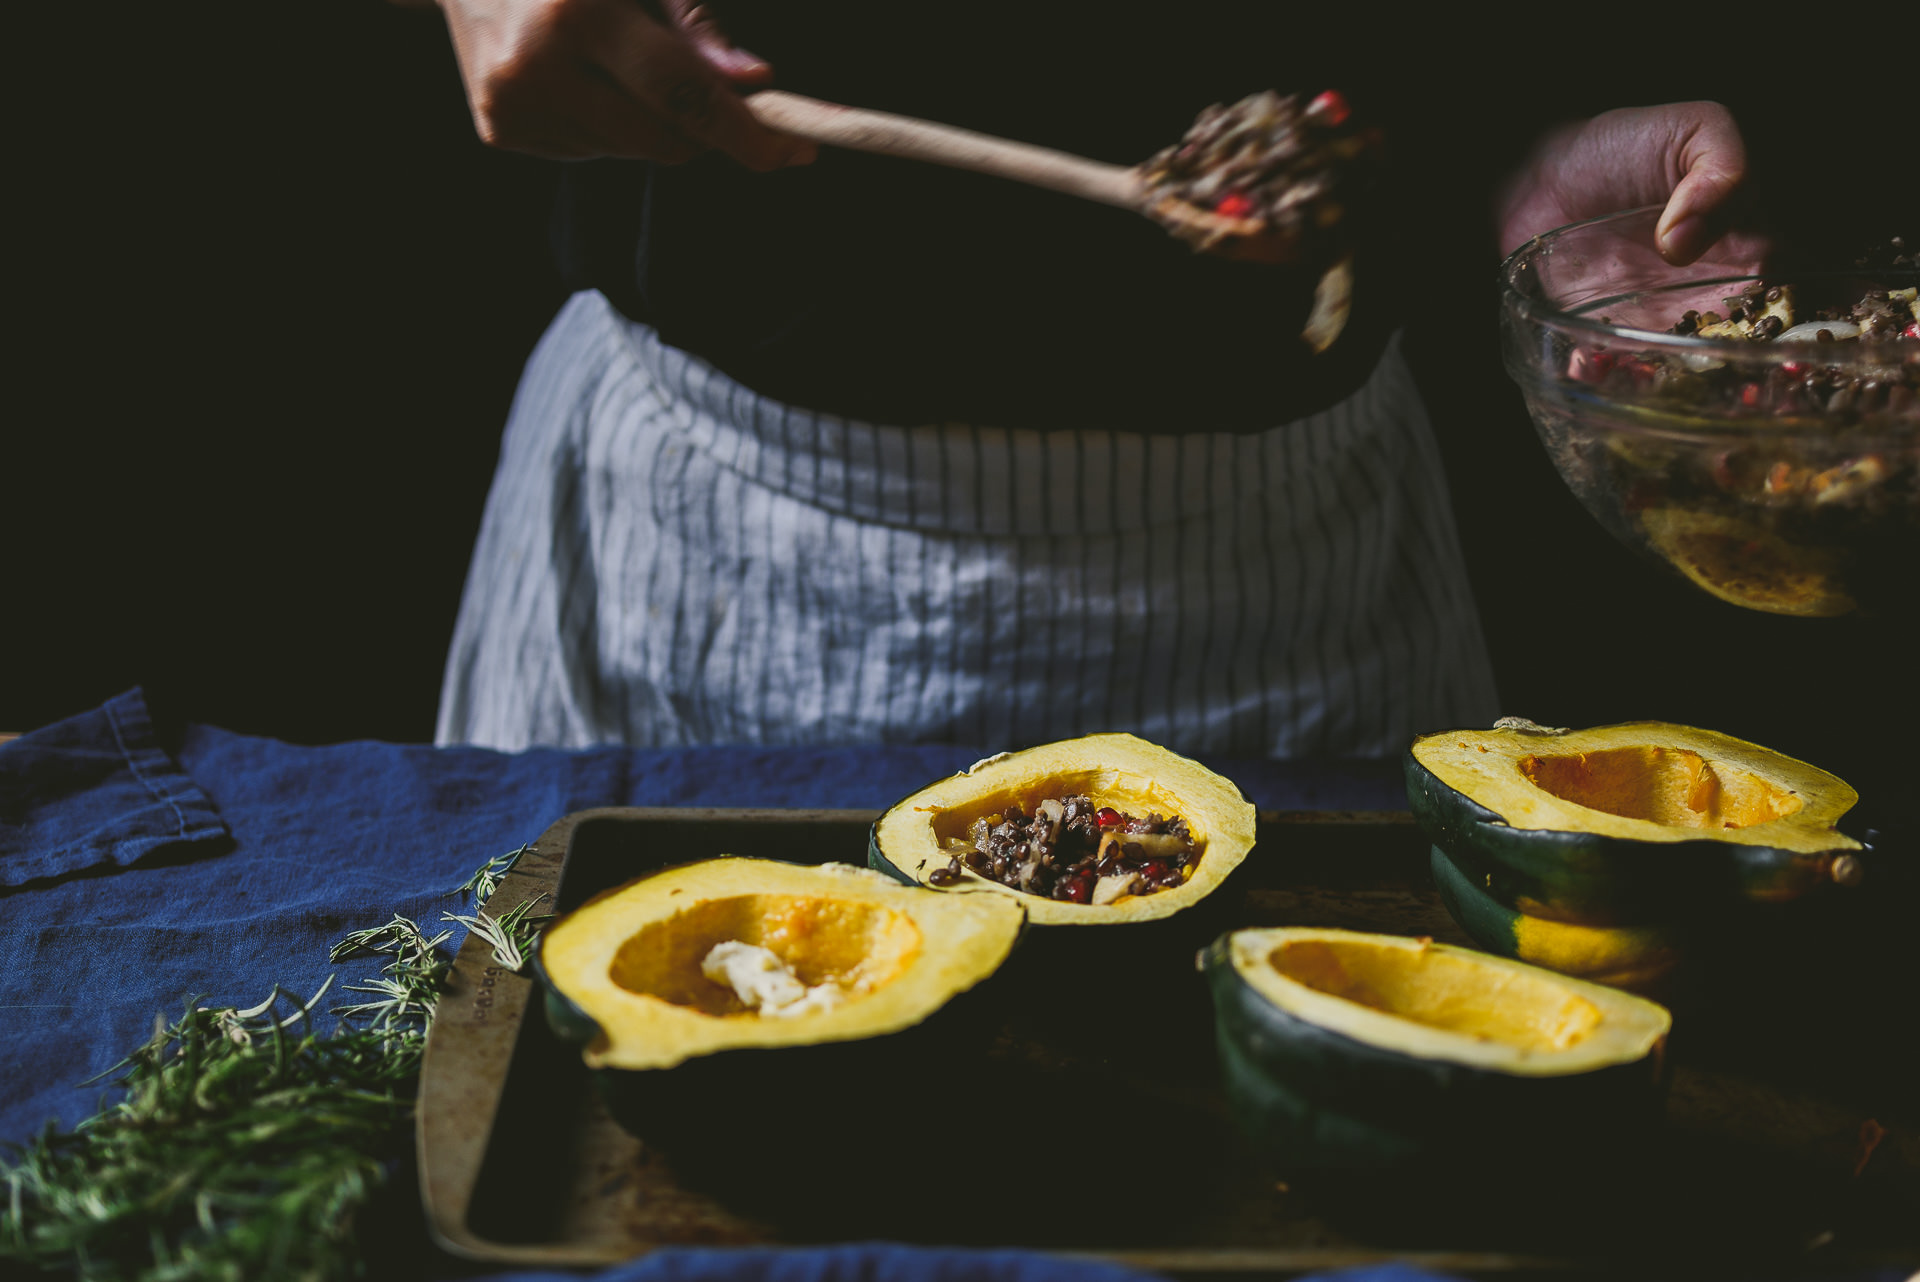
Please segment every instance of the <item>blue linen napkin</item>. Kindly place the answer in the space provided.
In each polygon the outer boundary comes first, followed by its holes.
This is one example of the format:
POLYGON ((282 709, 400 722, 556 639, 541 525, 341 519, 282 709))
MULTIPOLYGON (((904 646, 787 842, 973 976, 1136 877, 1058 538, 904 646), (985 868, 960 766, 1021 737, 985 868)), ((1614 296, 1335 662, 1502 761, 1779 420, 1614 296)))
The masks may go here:
POLYGON ((102 865, 126 865, 164 846, 211 842, 228 837, 228 830, 211 802, 156 741, 145 699, 133 690, 97 708, 37 730, 0 748, 0 886, 95 869, 102 865))
MULTIPOLYGON (((861 1244, 826 1248, 676 1249, 659 1251, 631 1263, 614 1267, 596 1275, 595 1282, 1141 1282, 1150 1276, 1101 1261, 1018 1251, 912 1247, 888 1244, 861 1244)), ((1311 1275, 1298 1282, 1454 1282, 1451 1278, 1399 1262, 1311 1275)), ((519 1272, 498 1277, 495 1282, 578 1282, 578 1275, 553 1272, 519 1272)))

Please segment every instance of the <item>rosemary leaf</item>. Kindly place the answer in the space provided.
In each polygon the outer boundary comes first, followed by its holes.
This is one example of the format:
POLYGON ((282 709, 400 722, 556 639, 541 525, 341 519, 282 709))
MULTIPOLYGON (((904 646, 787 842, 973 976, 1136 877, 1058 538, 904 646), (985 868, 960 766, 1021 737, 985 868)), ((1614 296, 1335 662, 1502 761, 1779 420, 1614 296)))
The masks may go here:
POLYGON ((502 879, 507 875, 530 848, 530 842, 515 850, 490 860, 479 868, 467 881, 450 893, 464 895, 471 894, 476 904, 482 904, 492 897, 502 879))
POLYGON ((497 963, 509 970, 517 972, 524 968, 540 929, 551 919, 551 915, 531 916, 531 909, 547 896, 543 893, 518 905, 497 917, 479 909, 472 916, 443 913, 442 919, 462 923, 493 946, 492 956, 497 963))

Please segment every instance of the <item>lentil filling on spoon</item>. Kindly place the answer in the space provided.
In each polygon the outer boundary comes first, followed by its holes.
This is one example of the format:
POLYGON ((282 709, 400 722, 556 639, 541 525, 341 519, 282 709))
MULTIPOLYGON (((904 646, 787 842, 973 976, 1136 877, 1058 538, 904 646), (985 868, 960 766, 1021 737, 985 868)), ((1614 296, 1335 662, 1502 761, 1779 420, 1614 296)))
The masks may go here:
POLYGON ((1346 203, 1380 139, 1377 132, 1350 126, 1351 108, 1337 91, 1328 90, 1310 98, 1267 90, 1228 105, 1215 104, 1202 111, 1179 143, 1158 152, 1137 168, 1156 212, 1171 231, 1203 251, 1212 251, 1234 237, 1252 237, 1284 256, 1297 256, 1316 241, 1325 241, 1344 217, 1346 203), (1198 210, 1214 217, 1195 219, 1187 212, 1198 210))

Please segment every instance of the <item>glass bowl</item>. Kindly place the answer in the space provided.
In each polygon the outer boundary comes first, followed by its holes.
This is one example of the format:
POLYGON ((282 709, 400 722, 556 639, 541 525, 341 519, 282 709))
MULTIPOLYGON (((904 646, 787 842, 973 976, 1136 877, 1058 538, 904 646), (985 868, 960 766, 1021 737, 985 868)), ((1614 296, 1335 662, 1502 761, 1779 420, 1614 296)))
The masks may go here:
POLYGON ((1826 616, 1912 607, 1920 571, 1920 323, 1905 292, 1920 283, 1912 258, 1887 253, 1884 266, 1847 265, 1841 256, 1761 276, 1758 261, 1723 248, 1687 267, 1672 267, 1653 250, 1657 207, 1623 212, 1547 232, 1514 252, 1501 267, 1503 357, 1555 467, 1581 503, 1620 541, 1666 565, 1716 597, 1743 607, 1787 615, 1826 616), (1744 322, 1774 329, 1770 309, 1782 331, 1769 341, 1668 333, 1690 311, 1707 328, 1747 312, 1744 322), (1810 325, 1820 308, 1848 310, 1871 291, 1885 296, 1867 338, 1846 342, 1847 321, 1810 325))

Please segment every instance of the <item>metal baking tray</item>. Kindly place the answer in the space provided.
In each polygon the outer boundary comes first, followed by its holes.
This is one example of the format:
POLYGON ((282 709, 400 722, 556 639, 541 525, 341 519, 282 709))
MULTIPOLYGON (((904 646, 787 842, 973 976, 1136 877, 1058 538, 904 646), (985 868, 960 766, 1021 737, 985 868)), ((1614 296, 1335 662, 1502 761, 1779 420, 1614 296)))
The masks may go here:
MULTIPOLYGON (((1667 1146, 1623 1180, 1617 1196, 1541 1224, 1528 1217, 1437 1223, 1411 1200, 1357 1209, 1276 1183, 1237 1149, 1204 1026, 1205 989, 1190 967, 1162 966, 1139 995, 1141 1012, 1167 1012, 1166 1035, 1097 1044, 1015 1002, 967 1080, 993 1073, 1017 1099, 1026 1067, 1044 1062, 1050 1091, 1066 1080, 1127 1104, 1137 1142, 1081 1146, 1075 1122, 1053 1120, 1041 1099, 1009 1173, 1045 1154, 1048 1181, 1092 1180, 1115 1193, 1067 1222, 1042 1214, 981 1211, 1005 1200, 942 1184, 942 1146, 970 1143, 967 1110, 955 1107, 943 1127, 934 1099, 968 1099, 959 1082, 900 1102, 932 1123, 848 1138, 874 1149, 874 1183, 801 1220, 737 1202, 725 1187, 684 1182, 662 1156, 612 1123, 576 1054, 550 1034, 532 981, 495 964, 484 941, 470 935, 458 953, 425 1053, 416 1123, 421 1190, 429 1229, 444 1249, 470 1259, 517 1265, 601 1266, 666 1246, 788 1244, 878 1239, 958 1246, 1023 1247, 1098 1258, 1168 1274, 1294 1273, 1395 1258, 1462 1274, 1548 1271, 1635 1260, 1704 1273, 1823 1272, 1920 1260, 1920 1065, 1911 1057, 1919 980, 1908 948, 1860 949, 1876 928, 1795 920, 1795 956, 1818 948, 1809 965, 1750 966, 1753 983, 1677 1013, 1667 1146), (940 1213, 903 1220, 882 1210, 872 1188, 918 1181, 940 1213)), ((1426 841, 1404 812, 1261 812, 1255 851, 1208 903, 1228 926, 1323 924, 1467 942, 1442 908, 1426 873, 1426 841)), ((603 808, 566 816, 534 843, 488 905, 496 913, 543 893, 561 911, 650 869, 726 853, 807 862, 862 862, 873 812, 603 808)), ((1552 1149, 1553 1136, 1509 1136, 1517 1162, 1552 1149)))

